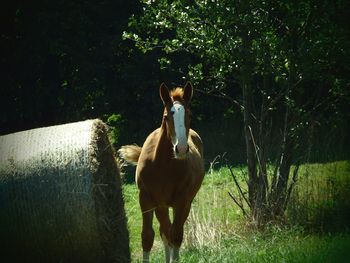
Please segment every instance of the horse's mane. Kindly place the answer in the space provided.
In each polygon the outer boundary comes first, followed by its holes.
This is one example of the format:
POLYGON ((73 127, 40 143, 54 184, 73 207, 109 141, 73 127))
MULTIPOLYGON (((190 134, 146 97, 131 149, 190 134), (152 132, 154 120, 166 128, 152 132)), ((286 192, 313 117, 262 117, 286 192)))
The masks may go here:
POLYGON ((172 90, 171 89, 170 96, 172 97, 173 101, 176 101, 183 102, 183 96, 184 92, 182 88, 178 87, 176 88, 172 90))

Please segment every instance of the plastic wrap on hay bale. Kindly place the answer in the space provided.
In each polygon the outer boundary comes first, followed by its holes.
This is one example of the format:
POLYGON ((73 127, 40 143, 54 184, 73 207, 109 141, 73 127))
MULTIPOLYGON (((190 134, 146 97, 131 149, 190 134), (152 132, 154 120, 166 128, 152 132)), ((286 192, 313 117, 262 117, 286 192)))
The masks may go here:
POLYGON ((25 262, 130 262, 129 240, 118 167, 114 157, 114 153, 108 138, 106 125, 101 120, 89 120, 87 121, 30 130, 0 137, 0 262, 16 262, 20 260, 25 262))

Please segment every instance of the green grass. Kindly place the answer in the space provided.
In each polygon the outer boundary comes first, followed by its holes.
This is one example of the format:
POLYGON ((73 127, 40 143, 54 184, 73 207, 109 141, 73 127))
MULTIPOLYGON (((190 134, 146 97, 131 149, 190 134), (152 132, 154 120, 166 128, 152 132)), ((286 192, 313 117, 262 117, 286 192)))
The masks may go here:
POLYGON ((312 230, 327 232, 340 231, 348 226, 350 221, 350 161, 341 161, 324 164, 311 164, 302 166, 300 170, 299 181, 292 196, 287 213, 290 222, 294 224, 300 224, 312 230))
MULTIPOLYGON (((343 208, 349 203, 347 198, 350 191, 350 167, 349 162, 335 162, 337 163, 304 165, 300 171, 300 180, 293 197, 294 206, 287 213, 293 225, 281 227, 273 226, 267 227, 264 232, 249 229, 240 209, 234 205, 227 192, 235 193, 233 182, 228 170, 224 168, 209 171, 197 196, 193 203, 190 215, 185 227, 185 235, 181 253, 181 262, 319 262, 350 262, 350 233, 346 231, 329 234, 313 234, 305 230, 307 225, 320 223, 314 218, 318 215, 325 214, 324 207, 331 207, 333 212, 343 208), (302 211, 297 217, 298 211, 302 211)), ((142 255, 140 234, 141 224, 141 216, 138 203, 138 192, 135 185, 124 185, 124 195, 130 233, 132 260, 138 262, 142 255)), ((154 227, 156 234, 155 242, 152 250, 151 257, 151 262, 164 262, 162 242, 158 234, 158 223, 154 219, 154 227)), ((244 168, 237 168, 233 171, 242 182, 244 177, 244 168)), ((344 214, 336 213, 331 220, 344 223, 344 214)), ((330 220, 326 216, 321 220, 330 220)))
MULTIPOLYGON (((350 250, 350 235, 341 235, 321 237, 315 236, 306 236, 297 230, 290 231, 284 230, 280 233, 276 233, 272 236, 265 237, 251 233, 244 237, 239 237, 223 240, 213 247, 205 247, 201 249, 193 248, 188 248, 183 251, 182 256, 182 262, 274 262, 349 262, 350 250)), ((158 255, 154 262, 161 262, 162 258, 158 255)))

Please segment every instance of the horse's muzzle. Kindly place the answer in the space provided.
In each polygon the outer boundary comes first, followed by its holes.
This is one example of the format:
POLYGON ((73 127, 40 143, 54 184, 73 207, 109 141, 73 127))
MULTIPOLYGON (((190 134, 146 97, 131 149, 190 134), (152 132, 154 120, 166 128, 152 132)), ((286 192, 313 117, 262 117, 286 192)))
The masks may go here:
POLYGON ((178 159, 184 159, 186 158, 188 153, 189 153, 189 146, 187 143, 186 147, 178 147, 178 145, 175 145, 174 149, 175 151, 175 158, 178 159))

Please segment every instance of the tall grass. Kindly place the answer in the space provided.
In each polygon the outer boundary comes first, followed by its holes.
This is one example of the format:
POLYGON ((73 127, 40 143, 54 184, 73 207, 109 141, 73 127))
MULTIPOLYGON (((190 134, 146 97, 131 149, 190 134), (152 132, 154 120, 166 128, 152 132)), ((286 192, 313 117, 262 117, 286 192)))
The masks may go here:
MULTIPOLYGON (((181 262, 337 262, 348 262, 344 259, 350 258, 350 234, 345 230, 350 221, 345 220, 347 214, 350 210, 341 210, 349 205, 350 177, 349 162, 335 162, 337 163, 304 165, 301 169, 299 181, 294 193, 291 198, 291 204, 287 210, 288 221, 293 224, 288 226, 270 226, 263 232, 258 232, 247 227, 247 223, 241 209, 233 203, 227 192, 237 194, 230 174, 227 168, 210 169, 206 175, 202 186, 193 203, 190 214, 185 226, 185 234, 181 254, 181 262), (342 222, 343 226, 337 230, 344 230, 343 233, 317 235, 304 231, 305 227, 314 224, 328 225, 324 221, 328 221, 329 210, 341 212, 333 214, 331 226, 339 226, 337 222, 342 222)), ((141 222, 141 215, 138 204, 138 191, 134 185, 125 185, 124 190, 130 235, 133 262, 138 262, 142 253, 140 236, 141 222)), ((157 232, 158 224, 155 219, 154 228, 157 234, 151 256, 152 262, 164 262, 162 242, 157 232)), ((244 169, 237 167, 234 172, 244 186, 244 169)))
POLYGON ((208 246, 214 246, 222 240, 235 235, 235 224, 242 216, 242 211, 233 205, 232 201, 227 192, 232 190, 233 185, 227 173, 222 169, 215 173, 211 172, 207 174, 207 177, 192 206, 189 217, 185 226, 186 236, 185 234, 184 245, 186 247, 193 247, 202 248, 208 246))
POLYGON ((295 188, 288 207, 287 214, 289 221, 293 224, 298 224, 304 226, 309 230, 326 232, 333 231, 341 231, 349 227, 350 223, 350 161, 342 161, 324 164, 312 164, 301 166, 299 181, 295 188))

